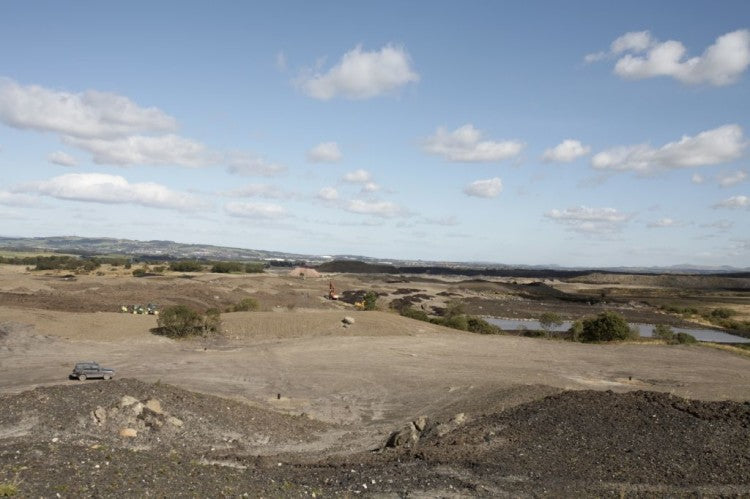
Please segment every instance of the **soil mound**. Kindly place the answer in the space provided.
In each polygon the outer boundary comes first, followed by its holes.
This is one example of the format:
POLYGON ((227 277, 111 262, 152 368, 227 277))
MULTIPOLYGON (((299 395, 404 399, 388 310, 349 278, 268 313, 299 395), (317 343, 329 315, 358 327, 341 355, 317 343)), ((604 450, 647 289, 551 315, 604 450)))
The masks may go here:
POLYGON ((683 486, 720 485, 740 485, 750 491, 750 403, 693 401, 662 393, 642 391, 622 393, 587 391, 568 391, 498 413, 482 416, 457 427, 449 433, 427 432, 414 449, 418 458, 437 463, 455 463, 459 461, 488 477, 515 475, 541 481, 583 483, 610 482, 683 486))

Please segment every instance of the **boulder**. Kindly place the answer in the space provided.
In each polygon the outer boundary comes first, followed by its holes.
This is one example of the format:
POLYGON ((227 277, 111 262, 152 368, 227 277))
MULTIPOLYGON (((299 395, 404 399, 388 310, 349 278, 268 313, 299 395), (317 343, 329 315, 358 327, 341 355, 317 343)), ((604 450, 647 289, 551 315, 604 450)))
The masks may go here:
POLYGON ((120 403, 120 408, 124 408, 132 405, 138 403, 137 399, 131 396, 127 395, 126 395, 121 398, 120 403))
POLYGON ((355 323, 355 319, 353 317, 347 316, 342 319, 343 324, 350 325, 355 323))
POLYGON ((122 428, 119 433, 121 437, 126 438, 133 438, 137 437, 137 430, 132 428, 122 428))
POLYGON ((146 401, 145 406, 148 409, 157 414, 163 414, 163 412, 160 401, 157 399, 150 399, 146 401))

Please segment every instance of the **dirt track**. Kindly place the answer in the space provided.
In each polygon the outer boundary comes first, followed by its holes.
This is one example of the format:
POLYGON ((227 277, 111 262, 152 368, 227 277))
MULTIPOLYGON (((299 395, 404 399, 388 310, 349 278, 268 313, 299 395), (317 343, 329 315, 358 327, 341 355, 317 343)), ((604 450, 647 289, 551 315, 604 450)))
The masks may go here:
MULTIPOLYGON (((67 391, 100 386, 95 380, 82 384, 66 379, 75 361, 92 359, 118 370, 118 376, 170 385, 230 399, 268 414, 284 414, 315 426, 316 438, 291 445, 285 436, 297 431, 279 422, 277 439, 270 439, 262 445, 245 448, 245 454, 270 456, 293 453, 298 461, 307 463, 321 459, 350 459, 372 468, 379 479, 392 473, 390 460, 372 462, 362 453, 382 445, 393 430, 422 416, 443 422, 462 412, 471 421, 565 390, 651 390, 699 400, 750 400, 750 360, 733 354, 700 347, 644 345, 592 345, 508 336, 483 336, 460 332, 382 312, 355 312, 343 304, 327 303, 312 293, 322 282, 303 284, 311 288, 292 288, 296 281, 277 276, 261 278, 273 282, 273 288, 260 286, 255 281, 205 276, 191 296, 208 296, 207 300, 223 301, 222 290, 247 289, 251 283, 272 311, 222 314, 227 337, 216 340, 173 341, 150 333, 156 318, 111 312, 66 312, 0 303, 0 396, 16 396, 36 387, 68 386, 67 391), (284 307, 283 288, 291 288, 297 300, 308 299, 315 308, 284 307), (355 318, 355 324, 345 328, 341 321, 346 314, 355 318)), ((468 484, 486 483, 486 477, 467 481, 465 477, 415 484, 413 489, 439 493, 461 486, 466 494, 506 489, 467 489, 468 484)), ((24 276, 19 280, 30 296, 61 294, 57 282, 24 276)), ((106 294, 107 289, 134 285, 101 278, 102 303, 117 302, 106 294)), ((19 445, 29 451, 41 444, 11 439, 7 426, 3 444, 19 445)), ((22 295, 19 285, 11 290, 12 276, 0 276, 0 289, 22 295)), ((553 490, 595 492, 606 489, 568 488, 565 484, 553 490)), ((507 491, 532 492, 526 481, 522 487, 508 486, 507 491)), ((305 477, 292 473, 284 478, 303 481, 311 477, 305 477)), ((76 284, 89 290, 92 282, 85 280, 76 284)), ((150 301, 143 294, 132 301, 150 301)), ((59 303, 70 300, 70 289, 59 303)), ((435 480, 435 468, 425 474, 435 480)), ((739 435, 748 436, 746 425, 739 435)), ((352 490, 345 484, 336 490, 352 490)), ((627 490, 638 490, 632 482, 627 490)))

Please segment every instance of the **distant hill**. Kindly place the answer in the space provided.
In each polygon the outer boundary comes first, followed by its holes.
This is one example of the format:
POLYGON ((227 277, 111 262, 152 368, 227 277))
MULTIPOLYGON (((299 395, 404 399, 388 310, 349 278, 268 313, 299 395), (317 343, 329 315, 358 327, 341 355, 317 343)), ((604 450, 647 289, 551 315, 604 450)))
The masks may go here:
POLYGON ((729 277, 750 277, 750 268, 716 267, 705 267, 686 264, 667 267, 576 267, 568 268, 555 265, 510 265, 488 262, 435 262, 416 260, 379 259, 356 255, 315 255, 198 244, 187 244, 161 240, 144 241, 110 238, 92 238, 72 236, 23 238, 0 236, 0 249, 8 250, 56 252, 74 254, 83 256, 116 255, 130 256, 138 259, 159 260, 190 259, 229 261, 268 261, 282 266, 302 262, 328 272, 373 273, 409 273, 475 276, 479 275, 525 277, 575 277, 594 271, 610 273, 649 274, 714 274, 729 277))

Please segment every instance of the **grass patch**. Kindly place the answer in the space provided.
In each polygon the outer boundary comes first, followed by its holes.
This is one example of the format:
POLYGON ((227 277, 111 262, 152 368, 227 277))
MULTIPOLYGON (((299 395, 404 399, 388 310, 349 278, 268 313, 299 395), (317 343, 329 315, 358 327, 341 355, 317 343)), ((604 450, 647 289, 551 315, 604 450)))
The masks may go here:
POLYGON ((706 347, 725 351, 733 353, 746 358, 750 359, 750 345, 745 345, 741 346, 733 345, 722 344, 707 342, 701 342, 700 345, 706 347))

